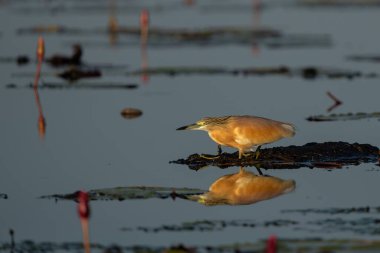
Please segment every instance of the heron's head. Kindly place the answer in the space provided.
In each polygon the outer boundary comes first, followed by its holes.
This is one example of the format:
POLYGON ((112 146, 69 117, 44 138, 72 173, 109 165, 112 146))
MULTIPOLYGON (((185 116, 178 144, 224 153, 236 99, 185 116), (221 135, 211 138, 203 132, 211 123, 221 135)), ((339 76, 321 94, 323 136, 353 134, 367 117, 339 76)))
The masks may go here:
POLYGON ((224 117, 205 117, 196 122, 196 123, 178 128, 177 130, 206 130, 206 131, 211 127, 224 124, 229 117, 230 119, 230 116, 226 116, 224 117))
POLYGON ((196 122, 197 123, 192 124, 177 128, 176 130, 205 130, 205 128, 207 125, 205 121, 204 120, 200 120, 196 122))

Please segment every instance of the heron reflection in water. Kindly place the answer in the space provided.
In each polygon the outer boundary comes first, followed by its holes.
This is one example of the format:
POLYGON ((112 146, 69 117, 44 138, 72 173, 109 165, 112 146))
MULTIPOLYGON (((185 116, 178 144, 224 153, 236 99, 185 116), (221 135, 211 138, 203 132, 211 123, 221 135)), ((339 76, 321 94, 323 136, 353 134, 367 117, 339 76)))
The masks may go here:
POLYGON ((241 166, 239 172, 223 176, 218 179, 209 187, 209 191, 199 195, 193 195, 190 199, 205 205, 246 205, 255 203, 264 200, 271 199, 294 190, 296 186, 295 180, 285 180, 275 177, 263 175, 258 175, 246 170, 241 166))

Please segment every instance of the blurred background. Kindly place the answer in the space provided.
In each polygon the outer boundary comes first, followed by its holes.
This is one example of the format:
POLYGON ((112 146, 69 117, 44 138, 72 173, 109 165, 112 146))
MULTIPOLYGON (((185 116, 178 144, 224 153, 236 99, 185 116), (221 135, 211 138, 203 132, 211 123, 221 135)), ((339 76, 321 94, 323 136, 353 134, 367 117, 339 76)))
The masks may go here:
MULTIPOLYGON (((0 1, 0 173, 0 243, 10 242, 9 228, 13 230, 16 242, 27 240, 38 242, 81 242, 82 234, 75 202, 38 198, 44 195, 72 193, 76 191, 131 186, 146 186, 206 189, 219 177, 238 172, 240 167, 221 169, 212 166, 195 171, 184 165, 168 163, 195 153, 216 153, 216 144, 203 132, 179 132, 174 129, 194 122, 205 116, 255 115, 292 123, 297 127, 296 136, 263 147, 303 145, 309 142, 339 141, 365 143, 380 147, 379 119, 372 117, 379 109, 379 54, 380 37, 376 27, 380 20, 380 1, 344 1, 210 0, 74 1, 70 0, 34 1, 0 1), (365 112, 370 116, 364 119, 324 122, 307 121, 308 116, 353 113, 365 112), (35 82, 38 59, 36 53, 39 35, 44 39, 45 58, 40 67, 40 78, 35 82), (244 69, 260 69, 265 74, 242 74, 244 69), (343 103, 333 108, 335 102, 327 92, 343 103), (127 110, 127 118, 120 114, 125 108, 138 110, 127 110)), ((379 217, 379 211, 355 212, 347 214, 315 213, 304 215, 283 210, 379 207, 379 167, 374 162, 335 169, 265 170, 265 174, 285 180, 295 180, 296 190, 279 197, 249 205, 229 205, 207 206, 177 198, 115 201, 91 201, 90 237, 92 243, 130 245, 169 246, 181 243, 188 245, 212 245, 254 242, 275 235, 280 238, 376 239, 380 233, 375 224, 379 217), (249 222, 256 226, 228 225, 220 229, 200 230, 145 232, 139 227, 156 228, 197 221, 249 222), (276 220, 288 221, 278 226, 264 224, 276 220)), ((236 152, 232 149, 223 148, 227 152, 236 152)), ((255 173, 255 168, 245 168, 255 173)))

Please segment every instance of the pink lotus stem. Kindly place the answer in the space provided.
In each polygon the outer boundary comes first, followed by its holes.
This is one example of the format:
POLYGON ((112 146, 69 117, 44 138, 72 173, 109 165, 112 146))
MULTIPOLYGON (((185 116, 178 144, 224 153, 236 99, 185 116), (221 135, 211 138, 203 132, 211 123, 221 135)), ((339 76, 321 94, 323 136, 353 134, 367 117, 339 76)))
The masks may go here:
POLYGON ((37 53, 36 51, 37 57, 37 62, 38 60, 37 67, 34 82, 34 86, 33 84, 35 98, 39 113, 38 122, 38 131, 41 138, 45 137, 46 129, 46 123, 45 119, 43 115, 42 105, 40 99, 37 87, 38 87, 38 83, 40 78, 42 66, 42 63, 44 59, 45 51, 45 45, 44 40, 42 36, 39 36, 37 46, 37 53))
POLYGON ((140 21, 141 39, 141 43, 145 45, 147 43, 149 27, 150 19, 148 10, 145 9, 141 11, 140 16, 140 21))
POLYGON ((38 40, 37 51, 37 56, 38 62, 42 62, 44 58, 45 52, 45 45, 44 40, 42 36, 39 36, 38 40))
POLYGON ((334 102, 335 103, 326 110, 329 112, 330 112, 342 104, 343 102, 336 97, 330 92, 329 91, 326 93, 334 102))
POLYGON ((275 235, 271 235, 268 239, 267 242, 266 249, 265 253, 276 253, 277 251, 277 239, 275 235))
POLYGON ((82 230, 83 238, 83 244, 85 251, 85 253, 90 253, 90 249, 89 228, 89 219, 90 215, 89 198, 88 193, 83 191, 79 191, 77 196, 78 204, 78 214, 80 218, 82 230))

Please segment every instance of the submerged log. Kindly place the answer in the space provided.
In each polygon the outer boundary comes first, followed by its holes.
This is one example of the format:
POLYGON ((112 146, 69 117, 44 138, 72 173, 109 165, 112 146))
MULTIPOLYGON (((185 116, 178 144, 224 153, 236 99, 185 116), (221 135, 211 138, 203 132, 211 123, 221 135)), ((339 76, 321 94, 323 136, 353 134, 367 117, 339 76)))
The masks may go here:
POLYGON ((238 160, 238 152, 232 153, 223 153, 214 159, 206 158, 198 154, 193 154, 185 159, 180 159, 169 162, 172 163, 188 165, 190 169, 196 170, 208 166, 216 166, 221 168, 225 168, 233 166, 254 166, 258 168, 269 169, 296 169, 304 167, 311 168, 324 168, 328 169, 341 168, 346 165, 356 165, 367 162, 376 162, 379 158, 379 148, 373 146, 368 144, 361 144, 355 143, 351 144, 346 142, 327 142, 323 143, 308 143, 302 146, 275 147, 260 150, 260 154, 257 160, 253 153, 238 160))

